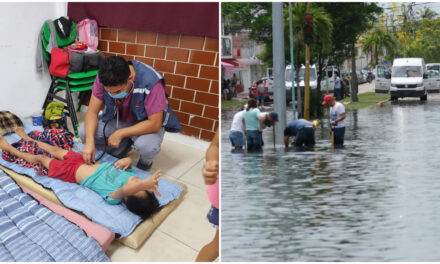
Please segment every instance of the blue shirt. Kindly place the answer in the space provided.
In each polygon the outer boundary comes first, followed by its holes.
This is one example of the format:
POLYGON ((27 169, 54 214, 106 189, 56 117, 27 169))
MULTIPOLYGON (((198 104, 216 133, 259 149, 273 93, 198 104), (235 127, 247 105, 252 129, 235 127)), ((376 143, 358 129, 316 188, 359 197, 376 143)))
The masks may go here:
POLYGON ((313 123, 308 121, 304 119, 297 119, 299 120, 292 121, 288 123, 284 131, 284 136, 296 136, 297 132, 304 127, 307 126, 313 127, 313 123))
POLYGON ((258 108, 254 108, 244 112, 242 118, 245 122, 246 128, 246 130, 251 130, 249 131, 255 130, 259 130, 259 124, 258 115, 260 114, 260 110, 258 108))
POLYGON ((94 173, 82 181, 80 184, 96 192, 105 199, 108 203, 113 204, 118 204, 122 202, 122 199, 114 199, 107 196, 120 188, 125 185, 129 178, 136 175, 132 170, 128 170, 124 171, 120 169, 114 168, 113 164, 107 162, 103 162, 94 173))
POLYGON ((335 84, 334 88, 336 89, 340 89, 341 87, 341 83, 339 75, 335 80, 335 84))

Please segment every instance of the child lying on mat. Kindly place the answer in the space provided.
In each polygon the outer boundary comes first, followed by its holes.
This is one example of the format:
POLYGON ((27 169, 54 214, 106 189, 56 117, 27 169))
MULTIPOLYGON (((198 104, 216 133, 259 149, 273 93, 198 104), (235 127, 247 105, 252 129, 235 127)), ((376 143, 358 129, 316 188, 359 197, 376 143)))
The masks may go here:
POLYGON ((132 161, 129 157, 118 160, 113 165, 107 162, 88 165, 84 162, 82 155, 73 151, 68 151, 31 138, 27 135, 22 127, 18 127, 15 132, 22 138, 27 141, 34 141, 39 147, 53 156, 52 158, 42 155, 34 155, 27 153, 21 152, 12 146, 0 135, 0 149, 7 151, 16 156, 30 163, 40 162, 44 167, 48 169, 48 177, 55 178, 68 182, 77 183, 91 189, 99 194, 110 204, 117 204, 124 202, 129 210, 145 219, 149 217, 159 209, 159 202, 153 193, 160 195, 157 190, 158 186, 158 180, 161 175, 160 170, 155 172, 152 176, 146 179, 141 179, 131 172, 125 170, 131 167, 132 161))

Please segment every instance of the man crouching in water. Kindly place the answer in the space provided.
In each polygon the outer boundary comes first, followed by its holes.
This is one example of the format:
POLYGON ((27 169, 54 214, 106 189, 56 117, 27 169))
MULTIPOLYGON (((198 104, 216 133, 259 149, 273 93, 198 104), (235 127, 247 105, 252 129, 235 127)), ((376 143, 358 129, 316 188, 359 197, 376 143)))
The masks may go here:
POLYGON ((284 143, 286 148, 288 148, 289 142, 289 137, 295 137, 294 145, 297 147, 303 147, 301 146, 311 147, 315 145, 315 136, 314 138, 316 128, 320 125, 318 120, 311 122, 304 119, 299 119, 288 123, 284 131, 284 143))

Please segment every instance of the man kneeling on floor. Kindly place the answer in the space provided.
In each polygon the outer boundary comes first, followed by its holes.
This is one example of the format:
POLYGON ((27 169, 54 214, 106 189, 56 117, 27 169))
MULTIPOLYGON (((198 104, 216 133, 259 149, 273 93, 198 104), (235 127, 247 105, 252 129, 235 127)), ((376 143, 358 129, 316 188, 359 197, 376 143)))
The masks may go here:
POLYGON ((164 113, 168 107, 167 101, 164 89, 164 78, 152 67, 134 60, 128 62, 122 57, 112 56, 105 59, 100 69, 92 88, 92 95, 85 118, 85 123, 79 128, 80 138, 85 144, 82 153, 84 160, 88 165, 95 161, 95 149, 104 150, 115 157, 122 158, 129 152, 131 146, 141 155, 137 167, 144 170, 151 168, 154 157, 159 153, 165 130, 162 125, 164 113), (105 113, 98 118, 98 114, 105 104, 105 113), (105 126, 105 136, 103 131, 105 126))
POLYGON ((30 163, 41 163, 44 167, 48 169, 48 177, 59 179, 66 182, 76 183, 88 188, 98 193, 104 200, 110 204, 117 204, 124 203, 131 212, 138 215, 144 219, 148 218, 159 209, 159 203, 154 194, 160 195, 157 190, 159 177, 161 177, 161 172, 157 171, 153 175, 146 179, 141 179, 132 171, 127 169, 131 167, 132 161, 129 157, 119 160, 113 164, 106 162, 99 164, 87 165, 83 159, 82 155, 73 151, 69 151, 35 140, 27 135, 22 127, 16 128, 16 133, 26 141, 34 141, 38 147, 52 155, 54 159, 44 155, 34 155, 29 153, 21 152, 8 143, 4 137, 0 135, 0 149, 9 153, 30 163))
POLYGON ((314 136, 316 128, 320 125, 318 120, 311 122, 303 119, 299 119, 288 123, 284 131, 284 139, 285 147, 287 148, 289 144, 289 137, 295 137, 294 144, 297 147, 303 147, 301 146, 311 147, 315 145, 315 138, 314 136))

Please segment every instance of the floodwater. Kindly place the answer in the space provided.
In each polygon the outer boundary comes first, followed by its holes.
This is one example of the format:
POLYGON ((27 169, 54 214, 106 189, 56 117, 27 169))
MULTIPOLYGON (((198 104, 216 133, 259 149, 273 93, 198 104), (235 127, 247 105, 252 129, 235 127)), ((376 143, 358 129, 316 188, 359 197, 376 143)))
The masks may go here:
MULTIPOLYGON (((265 144, 263 153, 233 154, 228 137, 229 129, 234 112, 226 111, 222 113, 222 180, 221 251, 222 261, 440 261, 440 161, 440 102, 431 100, 423 104, 417 100, 406 100, 395 103, 386 103, 383 107, 375 106, 355 111, 348 111, 344 149, 332 149, 329 133, 328 120, 323 120, 315 135, 317 143, 314 149, 305 151, 291 150, 287 151, 280 145, 274 150, 272 138, 272 129, 266 129, 263 134, 265 144)), ((293 114, 288 111, 288 122, 293 114)))

